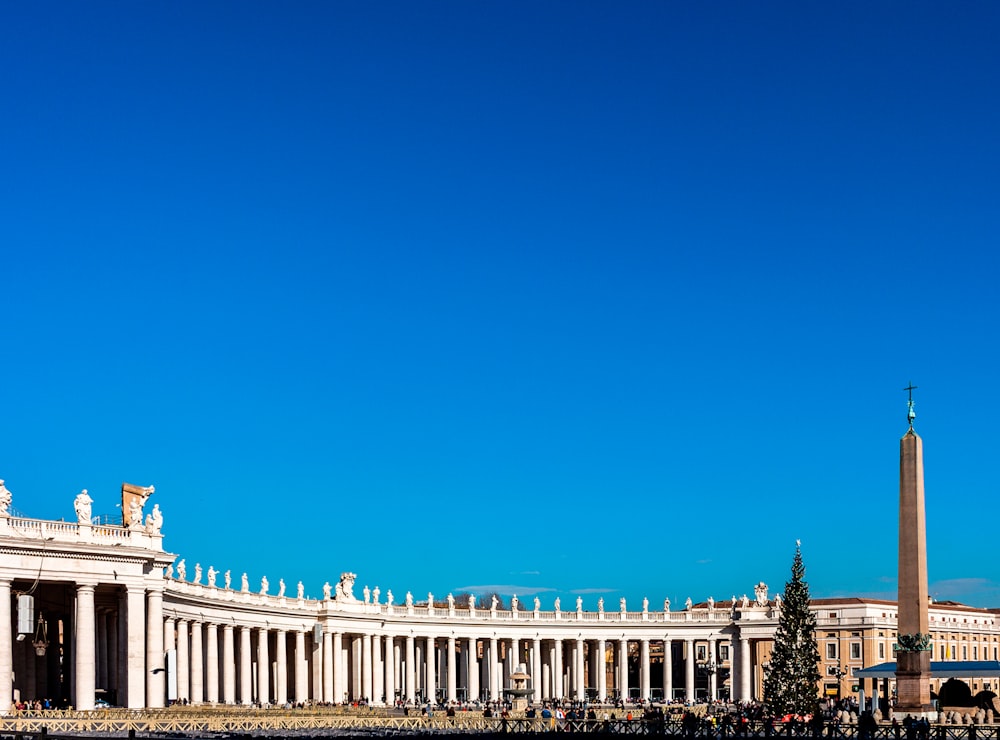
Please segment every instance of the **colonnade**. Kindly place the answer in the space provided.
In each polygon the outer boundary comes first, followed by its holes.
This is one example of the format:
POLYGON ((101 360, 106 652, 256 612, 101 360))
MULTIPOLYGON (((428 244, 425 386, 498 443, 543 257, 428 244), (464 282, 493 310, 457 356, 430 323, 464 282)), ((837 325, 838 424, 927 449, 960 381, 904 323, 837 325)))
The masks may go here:
POLYGON ((717 659, 719 645, 726 645, 740 657, 732 662, 730 686, 734 698, 751 698, 750 652, 748 643, 722 635, 670 639, 544 638, 540 633, 533 636, 418 635, 412 628, 405 634, 392 634, 386 625, 369 632, 239 625, 170 617, 164 620, 163 652, 177 655, 169 674, 175 685, 167 685, 169 699, 192 703, 279 704, 302 702, 340 703, 363 700, 379 705, 401 701, 411 704, 427 701, 503 700, 512 675, 520 666, 530 676, 531 702, 559 699, 608 701, 620 698, 662 699, 720 697, 722 665, 717 659), (674 669, 676 660, 683 662, 683 680, 675 688, 674 669), (697 660, 695 643, 708 650, 706 660, 697 660), (702 676, 703 693, 696 697, 696 675, 702 676), (630 647, 639 657, 630 670, 630 647))
MULTIPOLYGON (((513 673, 524 666, 533 703, 553 699, 585 700, 652 699, 753 698, 755 682, 751 645, 732 625, 687 622, 660 626, 661 637, 650 636, 652 625, 583 625, 575 636, 553 620, 519 627, 507 621, 457 619, 446 616, 380 614, 339 608, 336 602, 283 600, 219 591, 228 601, 200 601, 173 591, 170 580, 127 584, 81 583, 53 586, 73 595, 73 606, 61 630, 67 633, 59 647, 66 682, 64 695, 77 709, 93 709, 95 696, 106 696, 112 703, 130 708, 161 707, 173 701, 196 704, 276 704, 318 702, 334 704, 365 699, 374 704, 430 701, 504 700, 513 673)), ((44 680, 35 681, 27 644, 14 645, 11 628, 11 581, 0 580, 0 685, 16 683, 19 697, 44 697, 44 680)))

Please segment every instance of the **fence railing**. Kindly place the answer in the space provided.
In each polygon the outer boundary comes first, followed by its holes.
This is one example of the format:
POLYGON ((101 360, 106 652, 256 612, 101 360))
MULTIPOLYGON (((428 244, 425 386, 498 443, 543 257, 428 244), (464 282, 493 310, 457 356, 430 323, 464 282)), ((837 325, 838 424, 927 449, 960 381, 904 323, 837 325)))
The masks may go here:
POLYGON ((320 736, 328 731, 352 730, 369 734, 424 734, 437 731, 476 734, 538 734, 553 731, 623 735, 652 735, 693 740, 740 740, 744 738, 793 738, 804 740, 1000 740, 1000 725, 932 725, 922 730, 883 723, 869 733, 856 725, 828 724, 822 727, 792 723, 769 726, 759 722, 730 726, 701 720, 696 726, 683 724, 674 715, 662 720, 626 719, 594 720, 520 717, 508 718, 485 717, 479 712, 456 712, 453 717, 437 710, 429 716, 414 711, 410 716, 389 716, 385 710, 368 712, 344 709, 209 711, 167 709, 150 711, 98 710, 92 712, 54 711, 13 713, 0 718, 0 736, 9 737, 20 735, 23 739, 99 733, 107 736, 126 737, 153 735, 257 734, 265 733, 271 738, 306 732, 320 736))

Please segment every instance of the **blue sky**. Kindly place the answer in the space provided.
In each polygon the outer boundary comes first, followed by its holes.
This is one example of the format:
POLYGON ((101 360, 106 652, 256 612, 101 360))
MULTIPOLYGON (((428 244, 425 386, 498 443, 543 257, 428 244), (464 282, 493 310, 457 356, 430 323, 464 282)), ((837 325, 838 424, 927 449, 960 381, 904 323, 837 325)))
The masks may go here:
POLYGON ((1000 606, 993 542, 998 438, 991 403, 997 368, 1000 9, 995 3, 195 3, 8 4, 0 27, 2 331, 0 471, 22 514, 71 519, 73 495, 87 487, 97 513, 113 515, 121 481, 156 486, 169 550, 203 566, 305 585, 312 596, 346 569, 394 594, 493 589, 550 607, 554 596, 661 601, 742 595, 761 579, 780 590, 800 538, 813 595, 895 595, 899 437, 906 431, 904 385, 913 380, 925 452, 931 593, 980 606, 1000 606))

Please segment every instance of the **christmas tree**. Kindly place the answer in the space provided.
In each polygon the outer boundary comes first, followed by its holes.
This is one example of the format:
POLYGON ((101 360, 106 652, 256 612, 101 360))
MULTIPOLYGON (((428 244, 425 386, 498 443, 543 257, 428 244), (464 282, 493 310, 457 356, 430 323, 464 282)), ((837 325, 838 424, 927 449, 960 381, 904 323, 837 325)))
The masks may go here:
POLYGON ((810 609, 809 589, 804 579, 805 571, 802 559, 800 545, 797 541, 792 568, 792 577, 786 584, 770 664, 764 679, 764 700, 767 710, 774 716, 814 714, 818 708, 818 689, 820 678, 818 666, 820 658, 815 635, 816 627, 816 616, 810 609))

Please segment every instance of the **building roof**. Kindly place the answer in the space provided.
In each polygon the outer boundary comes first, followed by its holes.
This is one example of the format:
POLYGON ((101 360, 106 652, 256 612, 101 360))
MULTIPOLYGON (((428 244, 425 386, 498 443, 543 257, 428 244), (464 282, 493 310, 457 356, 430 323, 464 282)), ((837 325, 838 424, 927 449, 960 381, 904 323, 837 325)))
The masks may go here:
MULTIPOLYGON (((930 666, 931 678, 975 678, 1000 677, 1000 661, 931 661, 930 666)), ((861 669, 854 669, 853 676, 857 678, 895 678, 897 662, 888 662, 861 669)))

